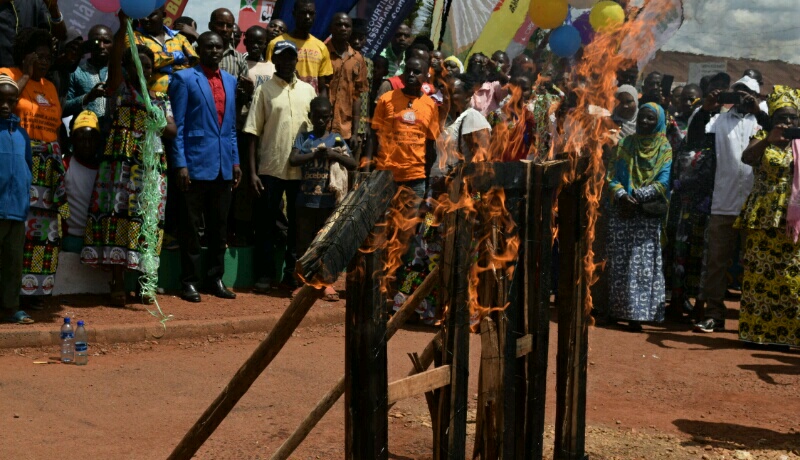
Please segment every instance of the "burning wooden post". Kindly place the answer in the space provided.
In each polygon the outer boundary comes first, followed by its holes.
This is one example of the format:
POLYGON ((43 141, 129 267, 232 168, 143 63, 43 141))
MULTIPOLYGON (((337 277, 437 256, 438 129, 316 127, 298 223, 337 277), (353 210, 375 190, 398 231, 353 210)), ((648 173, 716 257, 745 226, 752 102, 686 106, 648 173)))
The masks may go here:
POLYGON ((557 397, 554 456, 555 460, 582 460, 587 457, 585 453, 585 427, 589 313, 585 311, 584 302, 585 285, 583 265, 585 250, 586 210, 581 191, 584 181, 579 181, 568 185, 559 195, 559 239, 560 261, 558 311, 557 397))

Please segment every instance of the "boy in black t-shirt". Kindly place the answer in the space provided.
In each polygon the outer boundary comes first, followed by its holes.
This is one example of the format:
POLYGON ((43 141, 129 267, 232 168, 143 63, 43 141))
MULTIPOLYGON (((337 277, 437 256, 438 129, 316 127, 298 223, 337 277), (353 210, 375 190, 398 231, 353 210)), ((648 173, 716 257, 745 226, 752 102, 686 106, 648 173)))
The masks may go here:
MULTIPOLYGON (((326 97, 317 97, 310 102, 310 118, 313 128, 312 132, 300 133, 296 139, 289 160, 291 166, 300 166, 302 170, 301 189, 296 202, 297 215, 296 245, 298 258, 302 256, 337 205, 336 188, 331 186, 331 168, 337 163, 349 170, 355 169, 357 164, 343 138, 337 133, 327 131, 332 119, 332 105, 326 97)), ((338 301, 338 295, 333 288, 327 286, 324 299, 331 301, 338 301)))

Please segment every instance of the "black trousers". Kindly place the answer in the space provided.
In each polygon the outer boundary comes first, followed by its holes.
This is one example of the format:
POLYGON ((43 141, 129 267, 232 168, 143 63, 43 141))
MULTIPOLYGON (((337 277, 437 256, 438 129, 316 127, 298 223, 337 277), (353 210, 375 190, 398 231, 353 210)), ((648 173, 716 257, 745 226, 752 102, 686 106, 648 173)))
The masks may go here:
POLYGON ((185 284, 197 285, 203 280, 211 282, 221 278, 224 273, 224 258, 227 245, 227 221, 232 195, 232 181, 218 179, 211 181, 192 180, 188 190, 181 193, 181 218, 179 222, 179 235, 181 252, 182 274, 181 281, 185 284), (208 252, 206 272, 202 274, 200 232, 204 226, 208 252))
POLYGON ((279 281, 276 271, 276 246, 284 244, 276 233, 276 223, 283 212, 282 207, 282 198, 286 193, 286 211, 288 223, 287 237, 285 243, 284 264, 284 278, 291 278, 294 274, 297 257, 296 240, 296 229, 297 225, 296 212, 296 198, 300 190, 301 180, 286 180, 264 175, 259 177, 265 189, 257 199, 254 209, 254 218, 258 267, 257 273, 259 277, 265 277, 273 281, 279 281))

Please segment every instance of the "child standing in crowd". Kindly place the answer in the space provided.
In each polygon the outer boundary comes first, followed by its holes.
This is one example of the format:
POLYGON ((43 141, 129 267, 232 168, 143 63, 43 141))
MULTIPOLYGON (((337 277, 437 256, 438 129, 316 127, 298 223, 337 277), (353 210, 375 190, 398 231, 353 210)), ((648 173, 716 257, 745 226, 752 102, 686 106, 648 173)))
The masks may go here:
POLYGON ((21 324, 29 324, 35 321, 23 311, 19 310, 19 288, 22 280, 23 252, 25 237, 25 222, 29 211, 30 201, 30 187, 32 180, 32 157, 30 140, 26 131, 20 125, 20 118, 13 113, 16 107, 19 96, 19 90, 16 82, 10 76, 0 75, 0 303, 0 317, 3 321, 21 324))
MULTIPOLYGON (((98 116, 93 111, 85 110, 74 119, 71 133, 72 155, 65 159, 65 183, 67 199, 70 209, 70 216, 66 219, 67 226, 66 233, 71 237, 79 238, 80 244, 78 251, 82 248, 88 214, 98 170, 98 161, 102 153, 102 136, 100 132, 98 116)), ((66 242, 71 240, 65 239, 65 248, 69 247, 66 242)))
MULTIPOLYGON (((356 169, 356 160, 351 156, 349 148, 339 133, 327 131, 332 118, 332 106, 328 98, 318 97, 310 101, 310 118, 313 128, 311 132, 301 132, 296 139, 289 160, 291 166, 300 166, 302 170, 301 185, 296 204, 297 214, 297 226, 296 241, 298 258, 306 251, 316 235, 333 212, 337 203, 337 197, 343 196, 347 186, 347 174, 339 168, 356 169)), ((328 301, 339 301, 338 293, 329 285, 325 290, 324 298, 328 301)))

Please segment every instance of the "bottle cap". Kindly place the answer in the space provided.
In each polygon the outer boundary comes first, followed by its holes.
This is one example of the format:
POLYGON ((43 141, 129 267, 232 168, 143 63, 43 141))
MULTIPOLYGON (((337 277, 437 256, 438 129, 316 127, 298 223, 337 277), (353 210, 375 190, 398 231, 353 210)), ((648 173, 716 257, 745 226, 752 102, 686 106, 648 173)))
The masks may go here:
POLYGON ((78 326, 80 327, 84 326, 84 322, 83 320, 79 320, 77 323, 78 326))
POLYGON ((65 316, 64 321, 65 324, 69 324, 71 322, 71 318, 70 317, 66 317, 65 316))

